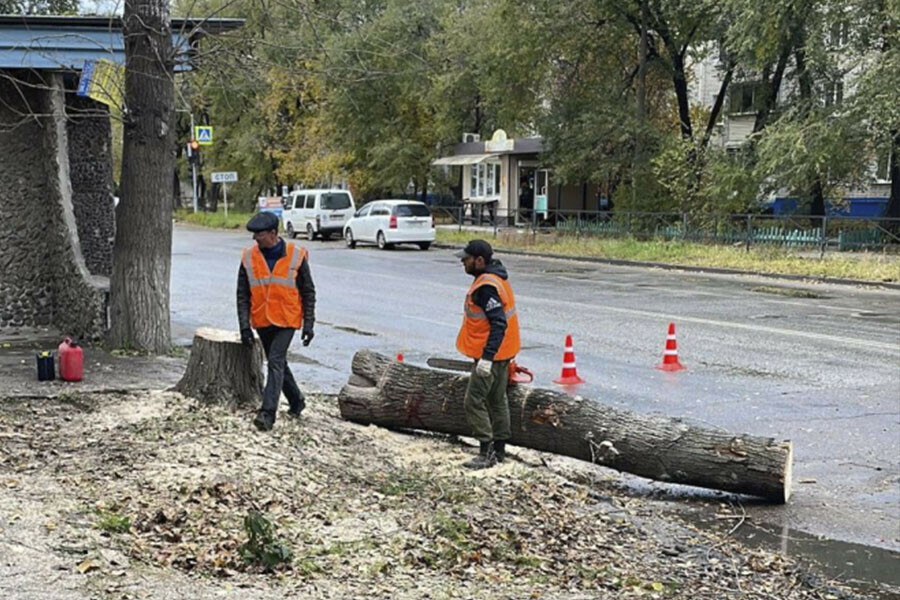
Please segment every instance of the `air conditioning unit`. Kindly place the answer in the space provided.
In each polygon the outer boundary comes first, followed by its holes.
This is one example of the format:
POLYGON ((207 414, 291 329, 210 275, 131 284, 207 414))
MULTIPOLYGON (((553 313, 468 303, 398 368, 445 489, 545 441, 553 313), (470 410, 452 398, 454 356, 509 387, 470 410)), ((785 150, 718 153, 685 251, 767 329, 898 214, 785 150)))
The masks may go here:
POLYGON ((463 133, 462 142, 465 143, 472 143, 480 141, 480 135, 476 133, 463 133))

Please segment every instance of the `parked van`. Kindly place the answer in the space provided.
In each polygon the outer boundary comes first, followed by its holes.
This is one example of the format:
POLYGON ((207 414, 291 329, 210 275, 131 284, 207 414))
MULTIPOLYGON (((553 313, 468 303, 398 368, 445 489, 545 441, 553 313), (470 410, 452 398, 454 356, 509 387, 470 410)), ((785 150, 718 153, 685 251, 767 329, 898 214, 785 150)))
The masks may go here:
POLYGON ((288 195, 282 217, 285 232, 291 239, 302 233, 311 241, 317 238, 328 239, 332 233, 341 235, 345 223, 355 214, 355 205, 351 194, 348 190, 332 189, 308 189, 293 191, 288 195))

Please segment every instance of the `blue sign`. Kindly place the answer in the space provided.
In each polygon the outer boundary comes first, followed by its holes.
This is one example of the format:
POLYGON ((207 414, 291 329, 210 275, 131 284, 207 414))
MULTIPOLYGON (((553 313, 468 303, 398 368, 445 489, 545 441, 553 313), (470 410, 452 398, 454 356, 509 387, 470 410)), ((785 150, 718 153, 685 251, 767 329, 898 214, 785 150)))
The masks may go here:
POLYGON ((283 207, 260 207, 258 212, 270 212, 280 219, 282 219, 283 213, 283 207))
POLYGON ((195 138, 200 145, 213 145, 213 126, 195 126, 194 130, 195 138))
POLYGON ((82 70, 77 91, 77 96, 86 97, 89 95, 89 91, 96 63, 94 60, 85 60, 82 70))

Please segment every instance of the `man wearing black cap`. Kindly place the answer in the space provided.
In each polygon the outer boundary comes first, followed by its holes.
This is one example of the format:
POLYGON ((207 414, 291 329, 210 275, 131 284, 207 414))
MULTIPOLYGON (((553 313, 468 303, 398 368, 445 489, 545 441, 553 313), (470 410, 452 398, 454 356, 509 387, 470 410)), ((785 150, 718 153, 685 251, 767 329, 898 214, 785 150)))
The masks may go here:
POLYGON ((288 243, 278 236, 278 218, 271 212, 260 212, 250 219, 246 226, 257 244, 244 250, 238 275, 237 290, 237 305, 242 343, 252 347, 254 339, 251 327, 256 329, 262 342, 268 362, 267 379, 261 407, 253 423, 261 431, 271 430, 274 424, 280 396, 283 391, 289 402, 289 414, 298 417, 305 406, 305 400, 287 364, 286 355, 296 329, 302 328, 302 343, 308 347, 314 336, 313 329, 315 318, 315 289, 310 270, 307 251, 299 245, 288 243))
POLYGON ((466 272, 476 278, 467 292, 464 310, 463 323, 457 338, 457 350, 476 361, 468 382, 464 405, 467 419, 480 446, 479 456, 463 465, 475 469, 488 468, 505 459, 505 445, 510 436, 510 420, 506 392, 510 362, 520 350, 519 326, 514 296, 505 267, 493 257, 492 247, 485 240, 472 240, 456 256, 460 258, 466 272))

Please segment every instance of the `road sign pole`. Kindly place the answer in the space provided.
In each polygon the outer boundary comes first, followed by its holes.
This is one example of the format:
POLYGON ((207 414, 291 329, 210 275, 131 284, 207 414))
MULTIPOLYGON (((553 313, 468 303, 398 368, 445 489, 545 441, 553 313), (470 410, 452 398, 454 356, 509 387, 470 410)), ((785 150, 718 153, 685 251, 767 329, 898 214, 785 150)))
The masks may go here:
POLYGON ((223 183, 224 210, 226 225, 227 225, 228 210, 227 191, 227 183, 223 183))
MULTIPOLYGON (((193 212, 197 213, 198 209, 197 188, 197 178, 196 161, 191 161, 192 173, 192 194, 193 212)), ((191 111, 191 134, 193 137, 194 127, 194 117, 191 111)))

